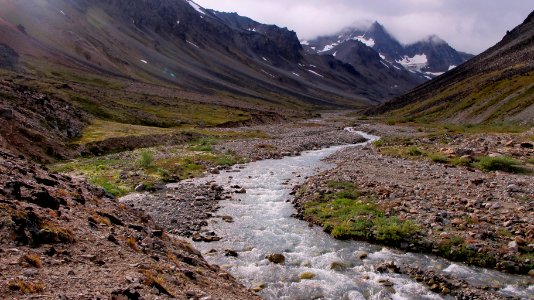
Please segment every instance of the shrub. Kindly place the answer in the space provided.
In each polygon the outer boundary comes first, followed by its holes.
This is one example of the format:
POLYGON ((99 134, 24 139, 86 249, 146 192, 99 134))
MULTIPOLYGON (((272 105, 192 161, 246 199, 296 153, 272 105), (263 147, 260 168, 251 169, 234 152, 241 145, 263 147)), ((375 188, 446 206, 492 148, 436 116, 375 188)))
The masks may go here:
POLYGON ((9 281, 7 285, 7 288, 12 291, 18 291, 24 294, 38 293, 44 291, 44 285, 43 283, 39 281, 35 282, 28 282, 22 279, 14 279, 10 281, 9 281))
POLYGON ((396 242, 404 240, 416 234, 419 230, 417 225, 410 220, 405 221, 401 221, 400 219, 394 217, 388 218, 381 217, 374 220, 374 234, 376 240, 390 243, 391 242, 396 242))
POLYGON ((139 162, 139 165, 144 168, 150 168, 153 164, 154 160, 154 156, 153 152, 147 149, 145 149, 141 151, 141 156, 138 162, 139 162))
POLYGON ((31 253, 29 254, 27 254, 21 257, 20 262, 22 264, 27 264, 30 266, 37 268, 41 268, 42 266, 42 261, 39 255, 31 253))
POLYGON ((413 156, 422 156, 423 154, 423 152, 418 148, 414 146, 412 146, 408 148, 407 153, 408 155, 413 156))
POLYGON ((516 173, 522 169, 518 167, 519 161, 509 157, 502 156, 500 157, 484 157, 480 158, 476 166, 480 169, 484 171, 502 171, 516 173))
POLYGON ((448 163, 449 161, 447 157, 441 154, 438 154, 437 153, 429 155, 429 157, 433 162, 438 163, 448 163))

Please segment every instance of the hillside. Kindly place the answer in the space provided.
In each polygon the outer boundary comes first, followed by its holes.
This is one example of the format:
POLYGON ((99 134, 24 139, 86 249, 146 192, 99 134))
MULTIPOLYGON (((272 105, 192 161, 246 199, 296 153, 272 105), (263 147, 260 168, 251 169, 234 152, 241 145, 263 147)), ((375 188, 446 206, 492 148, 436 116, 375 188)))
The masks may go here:
POLYGON ((295 33, 273 25, 264 25, 243 17, 207 10, 190 1, 183 0, 131 1, 118 1, 82 0, 72 1, 58 0, 36 3, 28 0, 18 1, 1 0, 0 17, 0 42, 13 49, 19 57, 19 67, 36 72, 42 76, 68 80, 74 77, 102 76, 106 82, 113 80, 132 81, 224 98, 229 96, 244 100, 264 109, 294 108, 335 107, 346 106, 359 107, 377 103, 401 92, 393 93, 387 89, 387 81, 364 77, 358 70, 333 58, 305 53, 295 33))
POLYGON ((420 86, 405 95, 397 97, 379 107, 370 110, 369 114, 382 114, 387 117, 417 120, 423 122, 436 122, 465 124, 494 123, 534 123, 534 11, 527 18, 523 23, 511 31, 497 44, 475 58, 434 80, 420 86))

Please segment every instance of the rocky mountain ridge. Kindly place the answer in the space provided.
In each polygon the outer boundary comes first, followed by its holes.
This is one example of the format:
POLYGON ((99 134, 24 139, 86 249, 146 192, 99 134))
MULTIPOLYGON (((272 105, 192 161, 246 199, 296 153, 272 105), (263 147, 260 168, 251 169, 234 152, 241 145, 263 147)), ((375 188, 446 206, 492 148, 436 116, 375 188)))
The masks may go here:
POLYGON ((312 40, 304 42, 310 52, 314 52, 326 54, 331 54, 342 61, 355 65, 354 60, 347 56, 347 51, 339 52, 339 48, 352 48, 357 49, 353 52, 358 52, 358 49, 365 46, 375 51, 381 59, 380 61, 386 65, 397 70, 404 69, 416 74, 421 78, 428 80, 436 77, 463 63, 474 56, 472 55, 460 52, 454 49, 443 40, 435 35, 430 36, 418 42, 407 45, 403 45, 395 38, 378 22, 374 22, 367 28, 362 29, 349 27, 332 36, 325 36, 312 40))
POLYGON ((398 97, 375 109, 369 110, 375 113, 385 113, 392 116, 428 122, 465 123, 475 124, 484 123, 515 123, 530 124, 534 123, 534 12, 531 12, 524 22, 511 31, 497 44, 459 67, 432 81, 418 87, 408 94, 398 97))

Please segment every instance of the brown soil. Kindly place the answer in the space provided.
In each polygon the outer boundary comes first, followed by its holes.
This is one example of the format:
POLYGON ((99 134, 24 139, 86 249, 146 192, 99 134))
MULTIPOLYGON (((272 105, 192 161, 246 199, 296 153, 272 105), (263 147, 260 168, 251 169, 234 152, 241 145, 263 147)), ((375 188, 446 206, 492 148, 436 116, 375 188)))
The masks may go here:
POLYGON ((62 175, 55 175, 28 161, 18 158, 6 151, 0 149, 0 261, 0 293, 3 299, 53 298, 58 299, 248 299, 258 298, 238 283, 228 274, 216 266, 210 266, 190 244, 172 237, 159 227, 146 214, 131 209, 106 196, 102 190, 62 175))

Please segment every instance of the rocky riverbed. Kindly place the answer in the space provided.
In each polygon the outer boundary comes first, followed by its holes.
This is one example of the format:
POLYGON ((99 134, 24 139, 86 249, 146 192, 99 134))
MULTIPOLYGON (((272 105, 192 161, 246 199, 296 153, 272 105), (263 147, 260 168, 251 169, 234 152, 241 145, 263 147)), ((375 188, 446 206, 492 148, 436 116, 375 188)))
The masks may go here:
MULTIPOLYGON (((362 148, 348 148, 333 155, 328 161, 337 164, 336 168, 309 179, 299 190, 295 203, 302 217, 307 202, 316 201, 323 195, 332 192, 330 182, 349 182, 355 185, 362 195, 373 197, 386 216, 393 216, 403 220, 410 220, 420 226, 419 235, 396 245, 403 250, 432 253, 459 261, 467 262, 508 272, 534 275, 534 264, 532 255, 534 250, 534 182, 532 174, 513 174, 505 172, 486 172, 472 168, 436 163, 429 160, 383 155, 374 145, 362 148)), ((521 136, 493 135, 456 136, 450 143, 438 147, 446 149, 471 149, 470 153, 482 152, 491 153, 517 153, 518 158, 527 158, 534 154, 532 150, 519 144, 527 138, 521 136)), ((382 125, 372 126, 374 132, 385 137, 399 137, 417 141, 426 138, 425 134, 413 128, 401 128, 382 125)), ((371 126, 360 126, 363 130, 371 126)))
MULTIPOLYGON (((232 194, 247 193, 238 183, 225 190, 222 186, 209 182, 200 184, 194 180, 186 180, 175 184, 171 184, 153 193, 135 193, 122 198, 121 201, 126 204, 148 213, 160 224, 172 233, 199 241, 215 241, 219 239, 214 233, 203 229, 207 224, 206 220, 213 217, 217 217, 226 222, 232 222, 230 217, 215 214, 219 207, 218 202, 224 199, 232 199, 232 194)), ((215 151, 223 152, 230 152, 251 161, 289 156, 298 156, 302 151, 318 149, 335 145, 352 144, 366 140, 360 136, 341 130, 343 123, 327 123, 322 119, 301 124, 282 125, 263 125, 252 127, 232 129, 235 130, 259 130, 268 134, 271 138, 265 139, 237 140, 224 142, 215 146, 215 151)), ((241 165, 236 165, 230 172, 240 172, 241 165)), ((218 173, 223 169, 211 169, 210 173, 218 173)))

